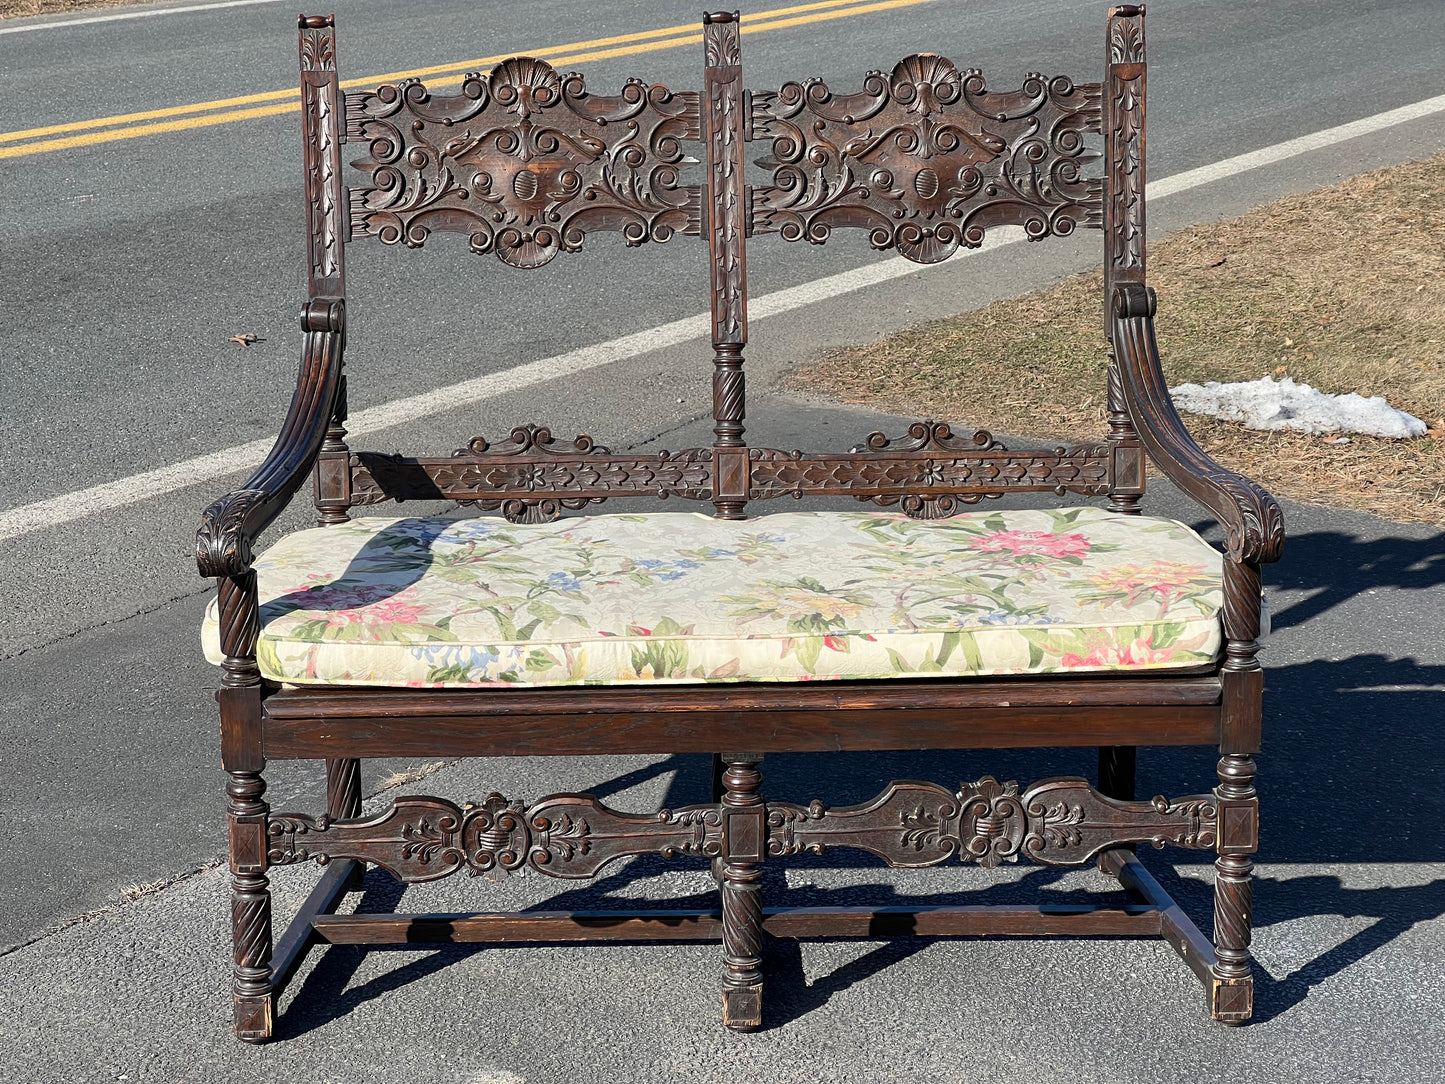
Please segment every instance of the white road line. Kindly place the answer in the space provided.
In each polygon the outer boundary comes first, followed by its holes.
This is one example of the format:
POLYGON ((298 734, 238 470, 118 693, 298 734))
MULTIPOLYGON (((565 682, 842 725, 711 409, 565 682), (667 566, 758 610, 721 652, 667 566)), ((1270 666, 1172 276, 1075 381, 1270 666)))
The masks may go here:
POLYGON ((41 23, 34 23, 0 28, 0 35, 13 34, 83 25, 200 11, 283 2, 283 0, 223 0, 216 2, 175 7, 126 12, 41 23))
MULTIPOLYGON (((709 315, 701 314, 623 337, 354 413, 347 424, 352 434, 365 435, 451 409, 508 394, 527 387, 703 337, 709 333, 709 315)), ((240 472, 260 463, 273 442, 262 439, 0 513, 0 540, 73 521, 240 472)), ((1147 195, 1151 202, 1241 173, 1445 110, 1445 99, 1442 95, 1227 159, 1152 182, 1147 195)), ((897 257, 751 299, 748 311, 754 320, 775 316, 889 280, 925 271, 930 267, 897 257)), ((1021 228, 994 231, 980 248, 959 253, 966 256, 996 249, 1024 239, 1021 228)))
POLYGON ((1146 185, 1149 201, 1159 199, 1254 169, 1277 163, 1292 157, 1425 117, 1445 110, 1445 95, 1441 95, 1287 141, 1170 176, 1146 185))

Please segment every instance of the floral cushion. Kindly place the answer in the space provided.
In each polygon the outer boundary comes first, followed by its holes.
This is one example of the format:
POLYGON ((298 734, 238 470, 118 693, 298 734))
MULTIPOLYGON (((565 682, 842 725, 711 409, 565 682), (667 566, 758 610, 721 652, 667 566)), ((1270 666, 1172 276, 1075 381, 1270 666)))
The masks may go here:
MULTIPOLYGON (((932 675, 998 675, 1181 668, 1212 661, 1221 647, 1221 555, 1181 523, 1083 508, 1059 510, 1000 510, 925 522, 886 512, 792 512, 727 522, 699 513, 617 514, 519 526, 497 519, 366 518, 286 536, 256 561, 262 610, 258 658, 263 675, 279 682, 424 687, 884 679, 932 675)), ((208 610, 202 636, 209 661, 221 660, 215 601, 208 610)))

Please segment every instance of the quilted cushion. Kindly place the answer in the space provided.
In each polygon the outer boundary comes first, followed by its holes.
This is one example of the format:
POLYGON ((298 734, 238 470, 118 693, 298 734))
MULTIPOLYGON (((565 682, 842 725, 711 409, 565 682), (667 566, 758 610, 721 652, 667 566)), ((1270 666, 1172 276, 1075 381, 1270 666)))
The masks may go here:
MULTIPOLYGON (((918 521, 890 512, 790 512, 730 523, 699 513, 616 514, 518 526, 499 519, 366 518, 286 536, 256 561, 262 607, 258 660, 264 676, 280 682, 430 687, 902 678, 926 675, 1010 675, 1068 671, 1135 671, 1192 666, 1212 660, 1221 646, 1221 555, 1181 523, 1083 508, 976 512, 938 521, 918 521)), ((203 638, 209 661, 220 662, 215 600, 206 614, 203 638)))

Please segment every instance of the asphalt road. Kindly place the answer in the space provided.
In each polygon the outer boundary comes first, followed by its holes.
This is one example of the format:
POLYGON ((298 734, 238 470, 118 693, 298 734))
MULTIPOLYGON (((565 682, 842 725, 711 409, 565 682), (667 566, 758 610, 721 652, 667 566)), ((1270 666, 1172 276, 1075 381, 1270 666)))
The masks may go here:
MULTIPOLYGON (((122 887, 194 870, 220 854, 223 824, 210 670, 199 657, 195 630, 206 590, 188 556, 199 511, 238 475, 7 540, 0 547, 0 946, 33 943, 0 959, 0 994, 10 1006, 0 1037, 66 1071, 53 1079, 111 1079, 140 1064, 155 1070, 130 1079, 221 1079, 249 1064, 275 1079, 324 1079, 273 1054, 254 1064, 224 1045, 219 893, 203 876, 60 934, 45 932, 88 909, 114 904, 122 887), (189 1005, 175 1051, 211 1050, 189 1078, 184 1057, 153 1060, 112 1021, 57 1061, 57 1016, 94 984, 189 1005), (163 947, 193 933, 205 947, 162 960, 163 947)), ((291 112, 0 157, 0 457, 0 513, 276 433, 296 362, 295 313, 303 293, 298 116, 291 112), (244 331, 264 340, 247 349, 226 340, 244 331)), ((1271 876, 1296 888, 1276 896, 1284 956, 1260 955, 1282 991, 1270 1018, 1281 1027, 1314 984, 1344 985, 1353 998, 1309 1026, 1344 1036, 1367 1021, 1410 1048, 1445 1006, 1411 976, 1443 942, 1440 843, 1442 754, 1399 722, 1438 712, 1445 660, 1434 615, 1445 611, 1437 537, 1361 517, 1294 509, 1310 539, 1269 574, 1297 631, 1270 655, 1273 722, 1298 756, 1266 765, 1300 795, 1312 781, 1342 793, 1403 770, 1414 789, 1370 808, 1359 833, 1331 806, 1281 813, 1271 876), (1368 773, 1324 754, 1350 748, 1362 719, 1388 733, 1398 752, 1368 773), (1288 709, 1303 696, 1322 740, 1288 709), (1363 932, 1371 906, 1393 935, 1363 932), (1291 919, 1298 914, 1341 914, 1323 925, 1291 919)), ((1445 92, 1445 9, 1435 3, 1239 2, 1153 4, 1150 16, 1150 176, 1161 178, 1445 92)), ((686 238, 614 261, 611 237, 592 237, 585 252, 527 276, 441 243, 420 253, 351 246, 349 363, 352 411, 698 314, 706 280, 701 246, 686 238)), ((0 36, 0 135, 282 90, 294 85, 294 12, 265 4, 0 36)), ((1103 3, 937 1, 748 34, 743 63, 753 86, 816 73, 838 87, 923 47, 983 69, 1000 87, 1035 69, 1092 78, 1102 57, 1103 3)), ((749 359, 755 433, 782 443, 849 446, 876 420, 768 396, 809 355, 1013 294, 1098 262, 1097 234, 1039 246, 1013 245, 754 324, 749 359)), ((370 446, 430 452, 531 419, 617 447, 694 440, 708 402, 709 352, 701 339, 383 432, 370 446)), ((400 4, 336 2, 343 80, 684 24, 696 13, 673 4, 400 4)), ((913 1047, 899 998, 913 977, 900 950, 857 947, 809 958, 808 976, 857 995, 847 1015, 789 1010, 820 1055, 776 1070, 782 1079, 884 1078, 868 1058, 844 1073, 859 1020, 886 1020, 877 1043, 902 1042, 917 1079, 957 1079, 913 1047)), ((1149 208, 1154 235, 1445 147, 1439 114, 1181 193, 1149 208)), ((979 955, 969 972, 999 964, 1026 1009, 1036 966, 1067 977, 1044 1000, 1056 1013, 1081 994, 1115 1025, 1144 1010, 1132 1002, 1118 1013, 1094 948, 979 955)), ((763 239, 750 247, 755 296, 879 261, 861 238, 840 238, 821 251, 763 239)), ((664 967, 650 948, 483 967, 475 981, 503 981, 510 966, 541 967, 568 986, 567 1019, 596 1051, 609 1040, 601 1015, 574 996, 604 970, 664 967)), ((420 993, 447 984, 447 969, 408 992, 384 955, 350 1022, 323 1020, 331 1053, 400 994, 426 1034, 446 1026, 420 993)), ((603 92, 634 73, 679 89, 696 84, 701 48, 691 44, 577 64, 603 92)), ((545 996, 497 1011, 517 1038, 493 1078, 475 1065, 455 1079, 594 1079, 522 1053, 545 996)), ((610 759, 553 766, 586 782, 646 775, 642 804, 699 788, 697 764, 645 767, 610 759)), ((536 767, 447 768, 456 794, 496 784, 523 796, 557 788, 536 767)), ((973 993, 951 993, 943 1029, 1009 1039, 973 993)), ((678 1079, 677 1058, 600 1058, 595 1079, 678 1079)), ((627 1044, 686 1019, 650 994, 617 1033, 627 1044)), ((277 805, 315 796, 319 771, 307 763, 267 772, 277 805)), ((683 1043, 720 1066, 762 1054, 688 1024, 683 1043)), ((1354 1079, 1432 1080, 1428 1047, 1396 1064, 1375 1060, 1354 1079)), ((0 142, 0 150, 154 124, 140 120, 0 142)), ((1343 1038, 1323 1075, 1286 1060, 1279 1079, 1348 1079, 1343 1038)), ((987 1064, 1040 1079, 1076 1079, 995 1051, 987 1064)), ((1097 1079, 1180 1079, 1163 1054, 1140 1077, 1094 1065, 1097 1079)), ((706 953, 702 969, 668 965, 667 982, 711 991, 706 953)), ((375 1068, 428 1064, 399 1032, 395 1062, 376 1052, 375 1068)), ((1116 1038, 1137 1054, 1159 1028, 1116 1038)), ((915 990, 949 986, 931 963, 915 990)), ((835 766, 841 781, 872 776, 855 763, 835 766)), ((121 1014, 143 1040, 156 1022, 121 1014)), ((1310 1047, 1285 1043, 1279 1058, 1305 1057, 1310 1047)), ((27 1054, 25 1079, 50 1079, 27 1054)), ((641 977, 600 1000, 626 1000, 641 977)), ((1165 776, 1198 775, 1168 760, 1165 776)), ((92 998, 82 1019, 107 1016, 92 998)), ((1173 977, 1170 998, 1193 998, 1173 977)), ((367 768, 373 785, 393 764, 367 768)), ((1018 775, 1048 774, 1020 761, 1018 775)))

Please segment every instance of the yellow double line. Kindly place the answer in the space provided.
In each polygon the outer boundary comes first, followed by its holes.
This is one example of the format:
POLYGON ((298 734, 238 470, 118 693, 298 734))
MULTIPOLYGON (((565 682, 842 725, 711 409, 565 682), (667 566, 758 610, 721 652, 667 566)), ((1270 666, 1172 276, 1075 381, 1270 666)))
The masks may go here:
MULTIPOLYGON (((0 158, 15 157, 278 115, 299 110, 299 89, 285 89, 250 95, 9 132, 0 133, 0 158)), ((428 87, 445 87, 461 83, 464 73, 480 70, 518 53, 544 58, 554 65, 572 64, 638 54, 700 43, 703 37, 697 23, 532 50, 517 50, 507 54, 344 81, 341 88, 370 87, 403 79, 428 77, 428 87)), ((742 34, 757 33, 917 5, 933 0, 822 0, 816 2, 743 15, 740 28, 742 34)))

